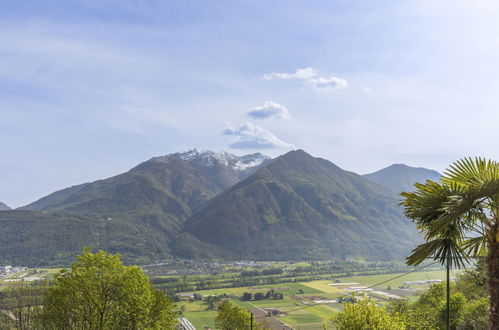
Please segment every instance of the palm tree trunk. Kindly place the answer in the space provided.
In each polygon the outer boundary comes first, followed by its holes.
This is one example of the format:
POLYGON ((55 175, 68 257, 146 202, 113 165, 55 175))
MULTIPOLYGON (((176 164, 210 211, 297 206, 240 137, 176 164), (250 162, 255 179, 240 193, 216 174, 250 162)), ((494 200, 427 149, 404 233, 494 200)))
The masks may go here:
POLYGON ((489 251, 486 262, 488 266, 488 284, 490 295, 489 325, 489 329, 499 329, 499 231, 499 227, 497 221, 492 227, 490 231, 491 235, 489 237, 489 251))

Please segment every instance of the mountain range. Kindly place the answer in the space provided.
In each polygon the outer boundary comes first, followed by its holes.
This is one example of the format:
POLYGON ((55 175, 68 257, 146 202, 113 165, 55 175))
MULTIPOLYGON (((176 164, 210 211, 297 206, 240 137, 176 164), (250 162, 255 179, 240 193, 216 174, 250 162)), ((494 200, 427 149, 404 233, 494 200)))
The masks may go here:
POLYGON ((0 202, 0 211, 9 210, 11 210, 11 208, 6 204, 2 202, 0 202))
POLYGON ((313 157, 301 150, 296 150, 279 157, 253 175, 240 182, 199 209, 186 223, 180 236, 180 243, 176 245, 177 253, 184 257, 194 257, 197 253, 187 253, 191 251, 216 251, 215 254, 230 258, 277 260, 296 259, 321 259, 333 256, 342 258, 353 257, 393 258, 407 252, 408 242, 416 242, 417 234, 412 225, 402 217, 395 198, 389 191, 381 188, 359 175, 344 170, 326 160, 313 157))
POLYGON ((393 180, 383 180, 381 175, 366 177, 342 169, 327 160, 313 157, 301 150, 292 151, 273 160, 258 153, 240 157, 227 153, 192 150, 149 159, 127 172, 110 178, 67 188, 53 193, 19 209, 0 212, 0 263, 34 265, 65 264, 85 246, 121 253, 126 261, 139 263, 165 259, 171 257, 283 260, 367 257, 379 259, 396 258, 407 254, 418 240, 418 235, 413 225, 404 218, 397 204, 397 195, 388 188, 393 180))

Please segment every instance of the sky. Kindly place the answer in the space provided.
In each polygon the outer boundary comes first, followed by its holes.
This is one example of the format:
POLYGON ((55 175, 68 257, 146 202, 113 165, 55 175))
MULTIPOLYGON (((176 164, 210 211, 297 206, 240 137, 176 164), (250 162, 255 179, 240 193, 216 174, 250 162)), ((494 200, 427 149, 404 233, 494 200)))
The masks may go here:
POLYGON ((229 152, 239 155, 258 152, 274 157, 294 149, 302 149, 315 156, 325 158, 345 169, 362 174, 372 172, 394 163, 403 163, 442 171, 452 162, 462 157, 477 156, 499 159, 499 128, 499 3, 495 1, 377 1, 335 0, 321 1, 275 0, 222 1, 106 0, 0 0, 0 199, 12 207, 25 205, 58 189, 119 174, 152 157, 194 148, 229 152))

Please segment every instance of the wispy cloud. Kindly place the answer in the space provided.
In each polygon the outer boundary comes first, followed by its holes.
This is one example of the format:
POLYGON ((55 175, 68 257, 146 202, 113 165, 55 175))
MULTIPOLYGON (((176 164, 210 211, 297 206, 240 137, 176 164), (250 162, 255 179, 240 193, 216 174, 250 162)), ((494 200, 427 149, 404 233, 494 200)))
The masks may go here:
POLYGON ((328 90, 336 88, 344 88, 348 86, 348 82, 344 79, 338 77, 334 77, 326 78, 319 75, 317 71, 312 68, 308 67, 309 68, 296 69, 294 73, 278 73, 274 72, 269 74, 264 74, 262 79, 267 80, 301 80, 315 88, 321 90, 328 90))
POLYGON ((228 145, 234 149, 260 149, 283 148, 290 148, 293 146, 281 140, 274 135, 269 131, 261 127, 248 122, 243 124, 237 125, 226 124, 226 127, 223 132, 224 135, 230 135, 238 137, 228 145))
POLYGON ((271 101, 265 101, 263 105, 254 107, 247 111, 247 115, 255 119, 278 118, 286 119, 290 118, 290 114, 288 110, 284 105, 271 101))

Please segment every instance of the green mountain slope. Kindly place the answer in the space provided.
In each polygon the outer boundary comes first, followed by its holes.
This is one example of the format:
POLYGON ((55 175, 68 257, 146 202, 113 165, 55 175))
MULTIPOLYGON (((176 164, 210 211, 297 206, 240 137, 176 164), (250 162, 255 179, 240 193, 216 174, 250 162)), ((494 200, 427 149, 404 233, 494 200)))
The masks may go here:
MULTIPOLYGON (((165 234, 170 238, 177 233, 183 221, 190 217, 193 210, 254 171, 254 166, 242 171, 234 168, 221 159, 217 159, 218 154, 207 152, 201 153, 194 151, 153 158, 124 173, 111 178, 68 188, 54 193, 22 208, 26 210, 52 210, 107 217, 125 217, 129 219, 135 219, 139 222, 155 221, 163 223, 161 227, 165 234)), ((253 156, 258 157, 262 156, 258 154, 253 156)))
POLYGON ((185 223, 183 233, 176 239, 175 254, 185 257, 209 254, 231 258, 269 259, 315 259, 333 257, 363 257, 387 259, 407 254, 417 241, 417 234, 413 226, 403 218, 392 193, 356 174, 345 171, 328 161, 310 156, 301 149, 283 155, 208 203, 196 212, 192 218, 185 223))
POLYGON ((84 245, 104 247, 111 251, 123 253, 125 260, 134 262, 167 258, 170 254, 170 243, 196 208, 267 163, 270 159, 260 154, 256 154, 239 157, 227 153, 199 152, 195 150, 154 158, 141 164, 127 172, 114 177, 68 188, 49 195, 16 211, 8 212, 0 212, 0 223, 4 224, 0 233, 1 240, 0 249, 0 264, 10 260, 24 261, 28 264, 41 262, 54 263, 72 260, 84 245), (24 247, 23 252, 15 255, 16 248, 24 247), (101 229, 102 223, 106 223, 104 233, 101 229))
POLYGON ((405 191, 414 191, 414 183, 420 182, 424 182, 428 179, 436 181, 440 178, 441 174, 436 171, 420 167, 418 168, 408 166, 404 164, 395 164, 370 174, 365 174, 364 177, 389 189, 398 194, 399 193, 405 191))
POLYGON ((138 263, 143 262, 149 262, 169 253, 165 236, 161 231, 157 230, 153 221, 147 224, 143 222, 138 223, 125 218, 107 218, 57 212, 39 211, 25 211, 14 210, 0 212, 0 264, 6 264, 30 266, 53 265, 68 265, 81 250, 85 246, 121 253, 126 261, 138 263))

